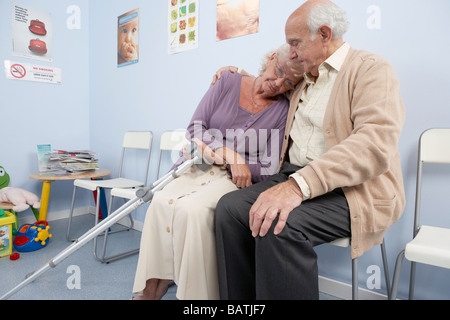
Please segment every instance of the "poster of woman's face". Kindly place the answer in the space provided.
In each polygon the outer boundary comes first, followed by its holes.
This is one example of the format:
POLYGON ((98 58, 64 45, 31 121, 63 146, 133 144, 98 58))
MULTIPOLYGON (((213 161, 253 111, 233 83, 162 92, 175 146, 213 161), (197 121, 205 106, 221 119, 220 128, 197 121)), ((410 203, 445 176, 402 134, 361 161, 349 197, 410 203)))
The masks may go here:
POLYGON ((139 59, 139 8, 134 10, 126 13, 118 17, 118 67, 123 66, 134 63, 137 63, 139 59))

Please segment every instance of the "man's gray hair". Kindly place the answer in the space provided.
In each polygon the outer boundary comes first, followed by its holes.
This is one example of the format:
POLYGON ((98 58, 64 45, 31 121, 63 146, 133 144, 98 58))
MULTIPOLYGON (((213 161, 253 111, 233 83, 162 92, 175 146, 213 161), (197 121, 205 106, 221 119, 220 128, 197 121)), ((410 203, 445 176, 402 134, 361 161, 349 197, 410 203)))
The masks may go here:
POLYGON ((331 3, 321 3, 313 6, 310 11, 308 20, 307 24, 311 33, 311 40, 314 40, 317 33, 319 29, 322 25, 327 25, 332 29, 333 33, 333 39, 338 39, 342 38, 349 28, 350 24, 348 20, 347 13, 342 9, 331 3))

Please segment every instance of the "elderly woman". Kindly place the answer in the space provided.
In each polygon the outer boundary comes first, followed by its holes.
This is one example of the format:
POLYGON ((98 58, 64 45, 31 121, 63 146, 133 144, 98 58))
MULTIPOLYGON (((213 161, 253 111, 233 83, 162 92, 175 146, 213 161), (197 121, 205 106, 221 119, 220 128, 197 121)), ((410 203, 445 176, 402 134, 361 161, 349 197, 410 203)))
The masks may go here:
POLYGON ((195 166, 156 193, 147 212, 142 235, 140 252, 133 292, 140 295, 134 299, 160 299, 166 293, 170 279, 178 285, 177 299, 219 299, 213 217, 217 202, 224 194, 264 180, 277 171, 278 164, 289 104, 283 93, 293 89, 302 78, 302 68, 289 62, 289 47, 284 45, 264 58, 262 70, 257 78, 229 72, 224 72, 220 80, 210 87, 198 106, 188 127, 188 138, 196 142, 205 157, 215 163, 205 173, 195 166))

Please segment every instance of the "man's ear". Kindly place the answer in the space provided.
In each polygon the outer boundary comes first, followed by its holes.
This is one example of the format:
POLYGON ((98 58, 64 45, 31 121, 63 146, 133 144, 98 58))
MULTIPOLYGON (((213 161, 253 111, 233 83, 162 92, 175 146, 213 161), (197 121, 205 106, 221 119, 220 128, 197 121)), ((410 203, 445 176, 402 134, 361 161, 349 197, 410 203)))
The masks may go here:
POLYGON ((321 25, 323 26, 319 27, 318 33, 323 43, 324 42, 328 42, 332 40, 332 37, 333 33, 331 28, 327 25, 321 25))

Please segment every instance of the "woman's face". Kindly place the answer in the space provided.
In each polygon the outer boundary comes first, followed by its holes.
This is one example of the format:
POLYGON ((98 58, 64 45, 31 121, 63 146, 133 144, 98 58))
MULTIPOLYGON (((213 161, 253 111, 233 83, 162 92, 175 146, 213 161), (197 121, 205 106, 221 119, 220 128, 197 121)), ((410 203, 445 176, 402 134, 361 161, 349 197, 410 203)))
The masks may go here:
POLYGON ((301 80, 303 76, 303 72, 297 72, 295 74, 292 70, 287 64, 289 60, 288 57, 284 58, 278 58, 276 53, 269 58, 266 70, 262 76, 263 81, 262 88, 266 95, 271 97, 279 95, 284 93, 295 88, 296 84, 301 80))

